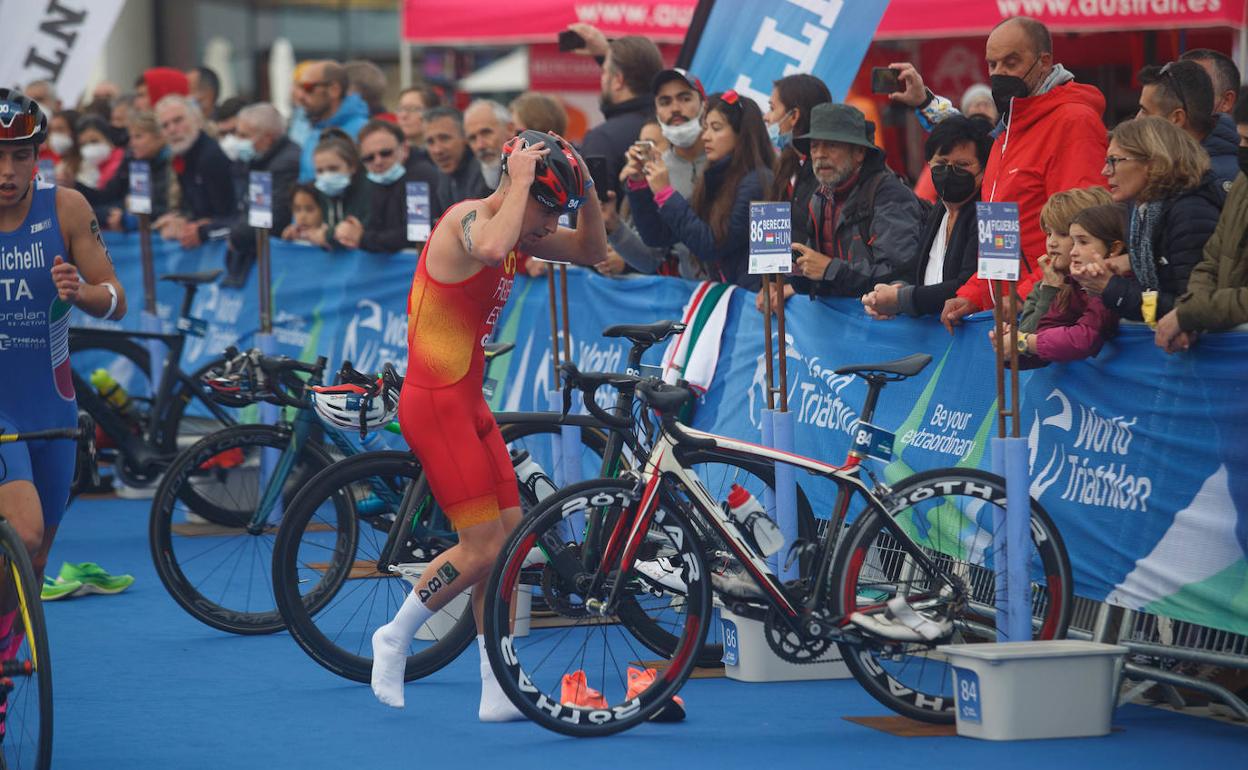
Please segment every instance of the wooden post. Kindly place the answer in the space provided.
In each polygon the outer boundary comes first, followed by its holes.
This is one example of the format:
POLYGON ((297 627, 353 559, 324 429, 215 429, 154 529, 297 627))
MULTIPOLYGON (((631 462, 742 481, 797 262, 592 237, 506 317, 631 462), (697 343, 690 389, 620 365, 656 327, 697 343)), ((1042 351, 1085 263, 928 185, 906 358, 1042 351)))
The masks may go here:
POLYGON ((157 312, 156 281, 154 267, 154 260, 152 248, 151 225, 151 218, 149 214, 138 214, 141 254, 141 261, 144 293, 143 302, 143 309, 154 316, 157 312))
POLYGON ((269 335, 272 331, 272 303, 271 284, 270 231, 265 228, 255 228, 257 260, 260 322, 260 332, 269 335))
POLYGON ((778 349, 779 387, 778 391, 779 399, 779 412, 788 412, 787 361, 787 345, 785 329, 785 307, 784 294, 785 280, 783 274, 777 274, 773 276, 779 303, 777 307, 778 337, 778 349))
POLYGON ((775 410, 775 394, 773 365, 771 316, 772 312, 771 293, 771 275, 763 274, 762 285, 764 300, 765 357, 765 374, 766 380, 765 387, 767 398, 767 410, 775 410))
MULTIPOLYGON (((552 268, 547 270, 548 285, 550 324, 552 337, 551 356, 553 375, 551 389, 558 389, 559 385, 560 352, 559 347, 559 333, 556 288, 555 284, 556 276, 552 268)), ((548 267, 552 267, 548 262, 548 267)))
POLYGON ((572 362, 572 356, 569 313, 567 271, 567 265, 559 263, 558 268, 560 285, 562 330, 564 349, 563 361, 572 362))

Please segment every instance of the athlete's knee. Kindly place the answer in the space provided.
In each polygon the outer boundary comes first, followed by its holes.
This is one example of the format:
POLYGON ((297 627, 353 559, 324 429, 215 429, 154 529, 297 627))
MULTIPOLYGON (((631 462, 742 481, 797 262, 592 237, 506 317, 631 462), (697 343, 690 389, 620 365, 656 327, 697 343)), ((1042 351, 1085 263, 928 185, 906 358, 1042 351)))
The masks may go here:
POLYGON ((23 544, 32 561, 41 553, 45 564, 47 551, 43 548, 44 534, 44 528, 41 518, 24 517, 10 521, 13 529, 23 544))

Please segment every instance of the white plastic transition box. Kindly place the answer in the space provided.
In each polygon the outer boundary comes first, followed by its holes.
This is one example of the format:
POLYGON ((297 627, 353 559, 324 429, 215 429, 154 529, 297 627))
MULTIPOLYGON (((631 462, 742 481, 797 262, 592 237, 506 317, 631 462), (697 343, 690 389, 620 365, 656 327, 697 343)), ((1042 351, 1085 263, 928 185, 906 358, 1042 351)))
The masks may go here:
POLYGON ((837 645, 833 643, 826 654, 817 662, 809 664, 794 664, 777 657, 768 644, 763 622, 735 615, 730 610, 720 607, 720 620, 723 632, 725 675, 729 678, 746 682, 765 682, 832 679, 846 679, 852 676, 843 662, 837 645))
POLYGON ((1056 640, 939 646, 936 651, 947 656, 952 665, 958 735, 989 740, 1015 740, 1102 736, 1110 732, 1120 670, 1127 647, 1074 640, 1056 640))

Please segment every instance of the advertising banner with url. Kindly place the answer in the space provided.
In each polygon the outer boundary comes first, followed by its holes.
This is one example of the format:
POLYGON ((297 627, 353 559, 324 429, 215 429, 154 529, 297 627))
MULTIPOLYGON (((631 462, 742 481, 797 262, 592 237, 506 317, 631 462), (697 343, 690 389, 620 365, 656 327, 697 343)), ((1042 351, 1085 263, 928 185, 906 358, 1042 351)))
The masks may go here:
POLYGON ((406 0, 402 5, 404 39, 410 43, 441 46, 462 45, 513 45, 529 43, 554 43, 558 34, 574 23, 586 23, 598 28, 609 38, 640 34, 658 43, 683 41, 698 0, 627 0, 623 2, 594 2, 590 0, 527 0, 523 2, 506 2, 502 0, 479 0, 473 3, 443 0, 406 0))
MULTIPOLYGON (((23 86, 34 80, 49 80, 55 84, 59 98, 68 106, 77 103, 99 58, 104 45, 125 3, 121 0, 0 0, 0 16, 4 21, 5 46, 0 47, 0 83, 23 86)), ((42 105, 46 111, 52 105, 42 105)))
MULTIPOLYGON (((1248 633, 1248 449, 1240 434, 1248 421, 1248 332, 1205 335, 1191 352, 1168 357, 1154 346, 1153 333, 1141 324, 1126 324, 1095 359, 1026 371, 1020 375, 1022 428, 1029 444, 1031 491, 1053 518, 1069 550, 1078 594, 1238 633, 1248 633)), ((951 466, 989 468, 988 441, 995 432, 994 359, 986 339, 991 317, 974 315, 952 336, 931 319, 870 320, 856 300, 816 301, 796 297, 787 304, 789 396, 797 452, 837 463, 845 456, 866 390, 861 380, 833 372, 846 364, 885 361, 922 351, 935 359, 919 376, 887 386, 872 423, 895 434, 893 461, 882 468, 882 478, 890 483, 914 471, 951 466)), ((324 354, 334 369, 345 357, 361 371, 376 371, 385 360, 406 369, 406 296, 417 257, 334 251, 274 240, 272 246, 276 351, 305 359, 324 354)), ((573 362, 583 370, 623 370, 628 342, 600 336, 609 324, 677 319, 697 284, 667 277, 610 279, 582 269, 568 270, 573 362)), ((692 419, 694 427, 757 441, 765 407, 762 318, 751 294, 732 292, 721 338, 716 372, 692 419)), ((499 325, 499 341, 515 342, 516 350, 499 359, 489 375, 501 383, 490 401, 495 410, 544 410, 552 379, 546 281, 521 276, 499 325)), ((190 340, 181 366, 191 372, 232 344, 248 347, 259 323, 254 274, 243 289, 202 286, 191 313, 207 323, 207 336, 190 340)), ((212 269, 221 266, 225 247, 218 242, 188 251, 156 238, 156 274, 212 269)), ((137 308, 142 285, 137 235, 105 237, 120 277, 137 308)), ((970 529, 955 516, 902 522, 913 535, 929 542, 957 543, 970 529)), ((799 473, 798 483, 819 516, 829 515, 834 491, 830 484, 799 473)), ((169 329, 182 295, 178 286, 160 281, 157 310, 169 329)), ((657 345, 646 354, 645 363, 660 364, 665 348, 657 345)), ((116 327, 78 314, 74 323, 116 327)), ((139 313, 131 313, 120 326, 136 330, 139 313)))
POLYGON ((733 89, 755 100, 765 109, 774 80, 796 73, 812 73, 828 85, 834 101, 843 101, 890 0, 783 0, 765 3, 748 0, 715 0, 701 34, 689 69, 700 78, 708 93, 733 89))

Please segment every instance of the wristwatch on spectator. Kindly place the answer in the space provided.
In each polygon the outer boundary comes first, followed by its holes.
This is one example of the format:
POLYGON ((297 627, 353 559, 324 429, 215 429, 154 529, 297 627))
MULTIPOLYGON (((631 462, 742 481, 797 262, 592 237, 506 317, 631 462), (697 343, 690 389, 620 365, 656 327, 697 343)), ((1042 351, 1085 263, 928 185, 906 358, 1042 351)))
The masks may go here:
POLYGON ((1019 333, 1017 339, 1017 349, 1019 353, 1026 354, 1030 352, 1028 343, 1029 339, 1032 335, 1027 333, 1019 333))

